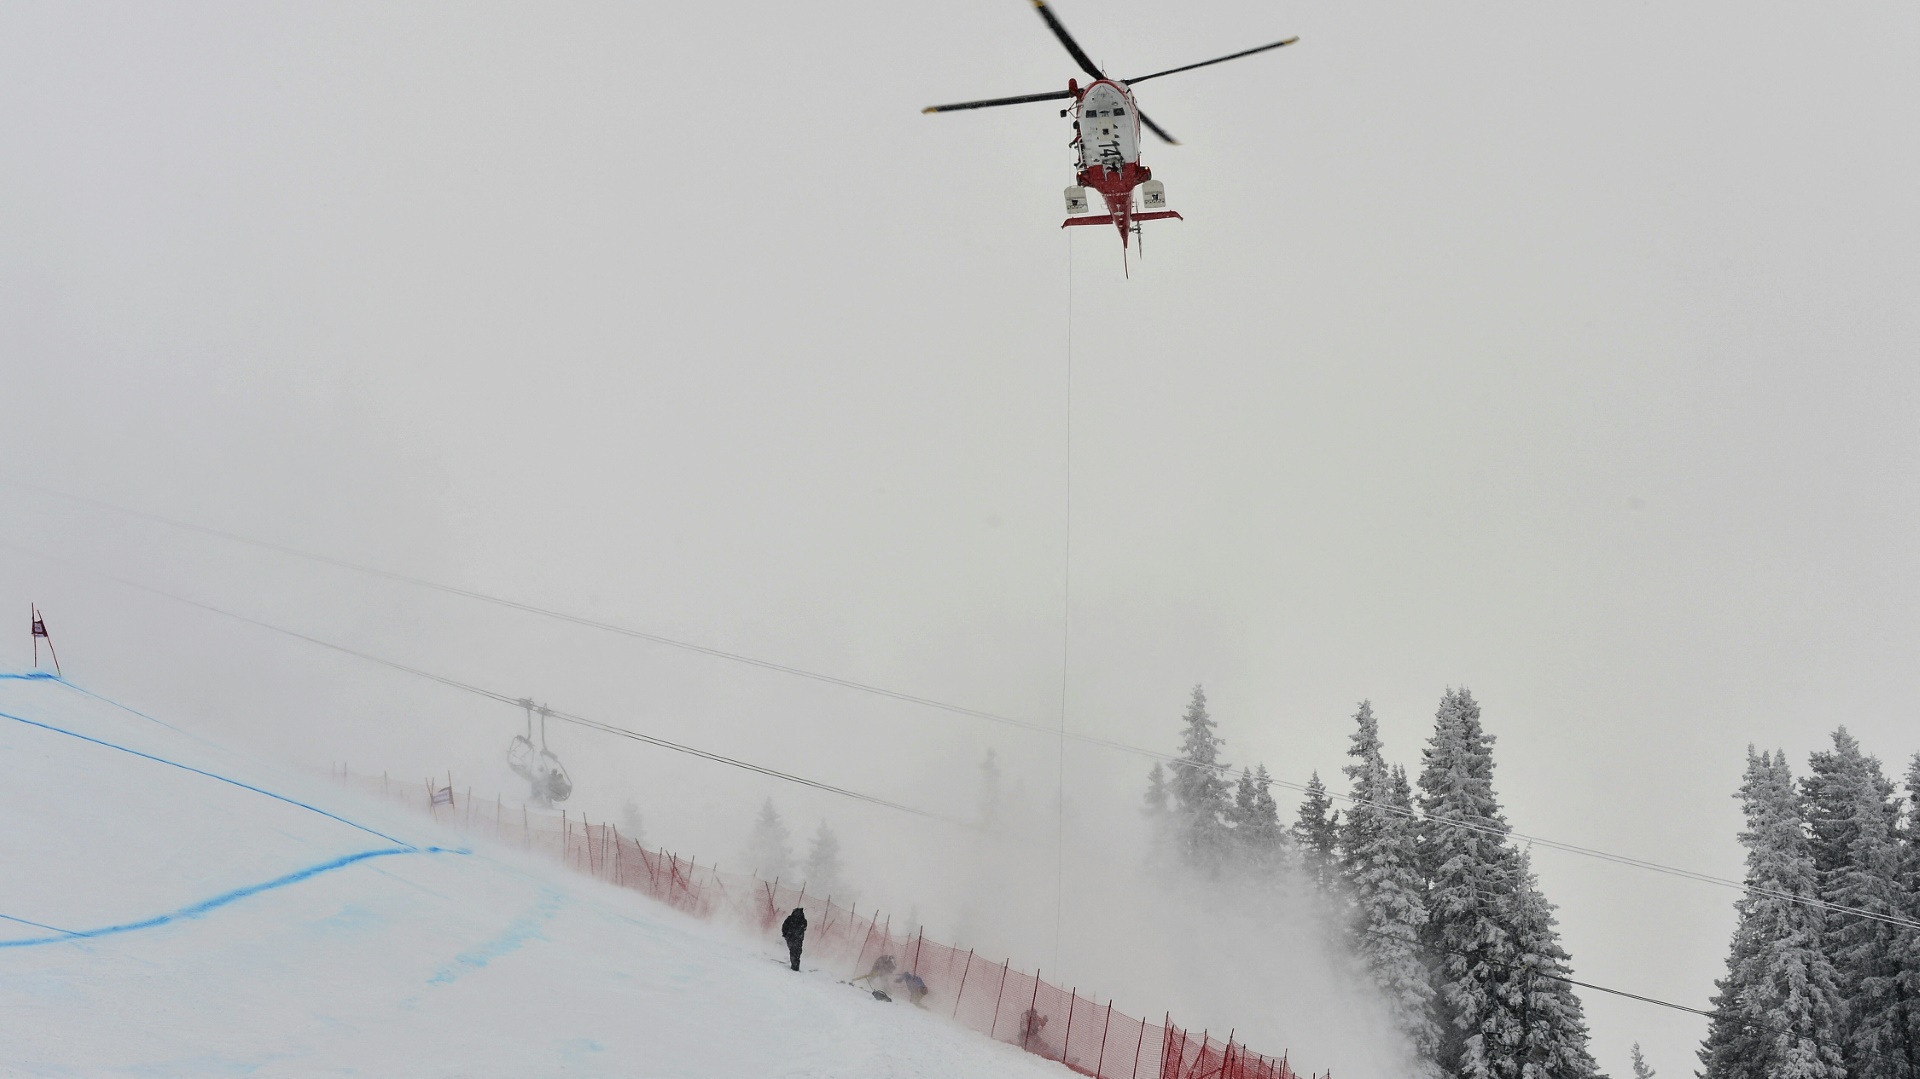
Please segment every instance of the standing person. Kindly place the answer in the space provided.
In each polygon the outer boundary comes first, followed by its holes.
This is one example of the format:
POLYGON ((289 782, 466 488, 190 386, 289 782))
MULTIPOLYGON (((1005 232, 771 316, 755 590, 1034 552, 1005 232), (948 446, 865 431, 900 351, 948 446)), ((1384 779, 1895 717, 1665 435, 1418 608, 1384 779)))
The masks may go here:
POLYGON ((804 937, 808 923, 802 907, 795 907, 782 924, 781 933, 787 944, 790 952, 792 971, 799 971, 804 937))

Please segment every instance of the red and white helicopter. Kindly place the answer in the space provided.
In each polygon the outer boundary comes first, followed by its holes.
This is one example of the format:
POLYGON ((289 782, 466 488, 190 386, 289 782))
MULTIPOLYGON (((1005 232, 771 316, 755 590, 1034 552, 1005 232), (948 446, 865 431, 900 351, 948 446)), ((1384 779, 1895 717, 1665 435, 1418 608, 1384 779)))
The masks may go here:
POLYGON ((1141 221, 1182 218, 1178 213, 1166 209, 1165 188, 1140 161, 1140 130, 1143 125, 1166 143, 1178 145, 1178 141, 1138 109, 1130 86, 1146 81, 1272 50, 1297 42, 1298 36, 1258 47, 1125 80, 1112 79, 1103 74, 1077 43, 1043 0, 1032 0, 1035 9, 1083 72, 1096 80, 1084 87, 1069 78, 1066 90, 927 107, 925 114, 1067 99, 1074 101, 1060 116, 1074 115, 1075 136, 1071 143, 1077 154, 1075 184, 1065 190, 1068 215, 1085 214, 1089 206, 1087 192, 1090 187, 1102 197, 1107 214, 1068 217, 1062 227, 1111 224, 1120 232, 1125 256, 1130 234, 1141 235, 1141 221), (1133 192, 1138 188, 1143 206, 1136 206, 1133 192))

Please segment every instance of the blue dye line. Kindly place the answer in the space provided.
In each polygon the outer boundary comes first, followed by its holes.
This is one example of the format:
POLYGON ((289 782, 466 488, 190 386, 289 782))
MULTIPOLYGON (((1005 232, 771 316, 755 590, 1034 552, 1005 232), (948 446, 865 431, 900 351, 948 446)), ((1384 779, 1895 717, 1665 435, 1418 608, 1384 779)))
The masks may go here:
POLYGON ((204 743, 205 740, 182 730, 157 718, 79 686, 62 678, 55 678, 60 684, 85 696, 121 710, 170 730, 193 738, 204 743))
POLYGON ((56 933, 67 934, 72 931, 4 914, 0 914, 0 918, 9 921, 51 931, 56 933))
POLYGON ((273 880, 240 888, 190 905, 175 911, 134 922, 88 930, 57 931, 55 936, 0 941, 0 948, 23 947, 94 938, 161 926, 182 919, 195 917, 250 896, 296 883, 327 872, 370 859, 397 855, 447 853, 465 854, 469 851, 435 847, 404 846, 359 852, 307 867, 273 880))
POLYGON ((223 782, 315 813, 409 849, 415 849, 404 840, 383 833, 314 806, 237 780, 72 731, 0 711, 0 719, 7 719, 51 732, 65 735, 223 782))

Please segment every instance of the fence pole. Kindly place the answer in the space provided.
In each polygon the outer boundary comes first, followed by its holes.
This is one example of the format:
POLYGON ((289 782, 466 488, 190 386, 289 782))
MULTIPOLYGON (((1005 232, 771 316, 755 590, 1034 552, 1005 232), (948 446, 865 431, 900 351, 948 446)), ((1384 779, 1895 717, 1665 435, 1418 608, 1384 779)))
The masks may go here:
POLYGON ((1077 1001, 1077 986, 1070 991, 1070 1000, 1066 1031, 1063 1037, 1061 1063, 1066 1063, 1067 1050, 1070 1038, 1073 1015, 1077 1001))
POLYGON ((612 830, 613 852, 612 866, 613 882, 617 885, 623 884, 621 868, 621 847, 620 838, 617 831, 617 825, 609 825, 612 830))
POLYGON ((1144 1031, 1146 1023, 1144 1016, 1140 1021, 1140 1030, 1137 1039, 1136 1052, 1133 1068, 1129 1075, 1129 1079, 1138 1079, 1139 1063, 1143 1051, 1144 1041, 1144 1031))
POLYGON ((1040 968, 1036 968, 1032 998, 1027 1013, 1023 1016, 1022 1027, 1022 1047, 1024 1051, 1033 1052, 1030 1045, 1036 1032, 1034 1021, 1037 1015, 1037 992, 1042 980, 1040 968))
POLYGON ((992 1038, 994 1033, 997 1029, 997 1018, 1008 970, 1010 959, 1003 962, 1003 969, 999 987, 996 992, 996 997, 992 1022, 990 1024, 989 1038, 992 1038))
POLYGON ((1171 1022, 1170 1013, 1165 1013, 1165 1021, 1163 1027, 1163 1040, 1161 1074, 1164 1079, 1170 1075, 1175 1079, 1178 1079, 1180 1065, 1183 1061, 1184 1047, 1184 1032, 1182 1032, 1180 1050, 1183 1058, 1173 1064, 1173 1071, 1169 1074, 1169 1057, 1173 1049, 1174 1028, 1171 1022))
MULTIPOLYGON (((864 960, 866 952, 871 945, 871 939, 877 924, 877 917, 878 913, 877 908, 870 916, 870 923, 868 932, 863 938, 860 950, 856 956, 855 967, 856 971, 859 964, 864 960)), ((867 986, 871 989, 871 983, 867 986)))
POLYGON ((1112 1004, 1111 998, 1107 1007, 1105 1021, 1094 1074, 1096 1079, 1100 1079, 1101 1072, 1104 1064, 1104 1046, 1110 1032, 1112 1004))
POLYGON ((952 1015, 956 1017, 960 1002, 964 995, 964 989, 969 975, 974 952, 970 949, 967 957, 966 964, 963 968, 963 976, 959 987, 956 993, 956 1001, 952 1015))
POLYGON ((924 925, 918 927, 913 964, 910 969, 917 974, 920 956, 924 941, 924 925))

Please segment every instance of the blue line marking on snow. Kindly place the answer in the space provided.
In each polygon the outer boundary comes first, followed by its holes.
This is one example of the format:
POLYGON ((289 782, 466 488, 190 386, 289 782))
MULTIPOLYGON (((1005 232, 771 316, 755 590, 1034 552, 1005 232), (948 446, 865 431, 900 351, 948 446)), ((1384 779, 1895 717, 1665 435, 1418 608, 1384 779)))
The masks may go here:
POLYGON ((63 681, 51 672, 37 671, 29 672, 0 672, 0 680, 30 680, 63 681))
POLYGON ((542 925, 556 915, 563 901, 562 893, 548 887, 532 911, 515 919, 495 937, 455 956, 452 962, 434 974, 429 980, 429 984, 439 985, 450 984, 466 974, 487 967, 489 963, 517 951, 530 940, 543 939, 542 925))
POLYGON ((4 914, 0 914, 0 918, 9 921, 51 931, 56 933, 67 934, 72 931, 4 914))
POLYGON ((182 730, 157 718, 84 688, 62 678, 55 678, 60 684, 83 695, 124 711, 170 730, 186 735, 204 743, 205 740, 182 730))
POLYGON ((391 836, 314 806, 237 780, 72 731, 0 711, 0 719, 7 719, 51 732, 65 735, 100 746, 116 750, 226 783, 307 810, 365 832, 392 843, 400 844, 410 849, 415 849, 404 840, 391 836))
POLYGON ((296 883, 318 875, 371 859, 396 855, 445 853, 466 854, 470 852, 449 848, 404 846, 359 852, 307 867, 269 881, 236 889, 167 913, 130 923, 80 931, 59 931, 57 936, 8 940, 0 940, 0 948, 20 947, 88 939, 162 926, 178 920, 195 917, 250 896, 296 883))

